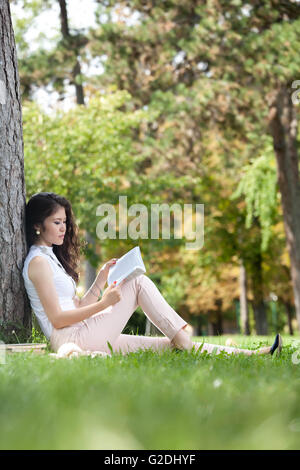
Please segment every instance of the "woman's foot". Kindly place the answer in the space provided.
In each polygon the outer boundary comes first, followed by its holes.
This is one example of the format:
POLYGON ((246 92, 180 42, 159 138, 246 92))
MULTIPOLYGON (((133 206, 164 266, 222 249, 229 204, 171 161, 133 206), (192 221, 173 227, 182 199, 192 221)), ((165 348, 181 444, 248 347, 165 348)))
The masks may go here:
POLYGON ((277 351, 277 356, 279 356, 281 352, 282 348, 282 338, 280 334, 277 334, 274 342, 271 348, 271 349, 270 353, 272 356, 276 349, 277 351))
POLYGON ((274 342, 272 346, 267 347, 263 347, 256 351, 257 354, 269 354, 273 355, 273 354, 277 349, 277 356, 279 356, 281 352, 282 348, 282 338, 280 334, 277 334, 274 342))

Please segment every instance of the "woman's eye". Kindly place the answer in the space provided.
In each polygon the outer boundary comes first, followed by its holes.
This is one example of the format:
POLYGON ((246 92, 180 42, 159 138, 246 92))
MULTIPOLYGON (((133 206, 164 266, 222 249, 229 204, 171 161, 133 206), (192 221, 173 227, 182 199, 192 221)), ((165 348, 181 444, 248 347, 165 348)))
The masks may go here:
MULTIPOLYGON (((56 225, 60 223, 59 222, 55 222, 56 225)), ((66 224, 66 220, 64 223, 66 224)))

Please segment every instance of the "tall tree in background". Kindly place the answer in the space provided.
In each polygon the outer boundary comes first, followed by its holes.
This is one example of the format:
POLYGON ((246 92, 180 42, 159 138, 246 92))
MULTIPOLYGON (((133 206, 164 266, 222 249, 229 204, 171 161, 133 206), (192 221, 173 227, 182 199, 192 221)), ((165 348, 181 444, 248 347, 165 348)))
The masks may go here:
MULTIPOLYGON (((249 147, 258 157, 261 148, 257 139, 257 135, 271 134, 274 144, 273 152, 278 162, 278 177, 288 245, 291 258, 292 275, 299 330, 300 326, 300 265, 298 260, 300 251, 299 182, 297 166, 297 112, 287 91, 299 68, 299 56, 298 51, 300 24, 300 4, 294 1, 264 0, 255 0, 251 2, 220 0, 207 3, 187 0, 181 2, 171 1, 166 5, 154 0, 142 1, 138 0, 114 2, 109 0, 104 4, 99 1, 101 13, 106 13, 108 20, 94 34, 93 50, 99 55, 106 54, 105 71, 102 82, 116 82, 118 87, 128 89, 138 102, 164 109, 156 130, 157 135, 164 133, 172 144, 169 149, 168 161, 170 169, 176 165, 184 172, 193 169, 203 174, 201 154, 203 150, 203 137, 207 128, 213 125, 227 137, 227 145, 233 137, 242 141, 249 141, 249 147), (134 12, 138 12, 136 24, 128 28, 126 19, 134 12), (250 132, 256 133, 255 146, 251 145, 250 132), (113 21, 113 14, 119 18, 119 22, 113 21)), ((262 255, 255 250, 252 261, 251 273, 258 334, 266 334, 266 313, 263 299, 262 282, 262 255)), ((231 165, 235 166, 238 174, 239 165, 237 159, 227 158, 224 151, 222 167, 225 171, 231 165)), ((240 157, 240 170, 247 162, 247 153, 240 157)), ((258 214, 259 224, 264 223, 258 214)), ((258 222, 253 218, 253 226, 258 222)))
POLYGON ((278 176, 278 183, 280 188, 283 212, 284 224, 291 265, 291 273, 297 318, 300 331, 300 188, 299 169, 298 144, 297 140, 298 124, 297 114, 295 106, 292 100, 292 88, 282 87, 279 89, 275 90, 270 101, 270 128, 273 138, 277 164, 278 176))
POLYGON ((241 259, 240 264, 240 308, 241 328, 241 332, 246 335, 250 335, 249 316, 249 312, 247 300, 247 275, 243 259, 241 259))
POLYGON ((18 68, 14 35, 11 19, 9 0, 0 0, 0 28, 1 38, 0 61, 0 185, 1 189, 0 196, 0 218, 1 222, 0 243, 0 311, 1 333, 5 340, 10 340, 12 330, 18 331, 20 337, 23 328, 30 328, 31 324, 30 306, 25 292, 22 274, 23 263, 27 253, 25 230, 25 188, 21 101, 18 68))
MULTIPOLYGON (((62 35, 61 47, 65 54, 73 53, 73 57, 74 65, 71 72, 71 82, 75 87, 77 105, 85 105, 84 89, 83 89, 81 73, 81 66, 79 58, 80 54, 80 50, 87 42, 86 38, 81 34, 71 35, 69 25, 66 0, 58 0, 60 8, 61 31, 62 35)), ((96 268, 90 263, 89 259, 86 259, 85 264, 85 287, 87 291, 94 281, 96 276, 96 268)), ((95 251, 95 241, 93 236, 89 232, 85 232, 85 236, 88 248, 92 253, 95 251)))

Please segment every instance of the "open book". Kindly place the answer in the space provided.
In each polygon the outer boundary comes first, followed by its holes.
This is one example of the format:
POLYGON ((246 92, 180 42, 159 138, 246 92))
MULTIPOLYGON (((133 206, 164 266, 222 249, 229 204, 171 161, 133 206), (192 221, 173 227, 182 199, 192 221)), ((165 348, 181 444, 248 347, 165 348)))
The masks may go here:
POLYGON ((137 276, 146 272, 146 269, 142 259, 140 250, 139 246, 137 246, 118 259, 115 265, 110 268, 108 276, 107 281, 108 286, 111 285, 115 280, 117 285, 125 278, 128 280, 137 277, 137 276))

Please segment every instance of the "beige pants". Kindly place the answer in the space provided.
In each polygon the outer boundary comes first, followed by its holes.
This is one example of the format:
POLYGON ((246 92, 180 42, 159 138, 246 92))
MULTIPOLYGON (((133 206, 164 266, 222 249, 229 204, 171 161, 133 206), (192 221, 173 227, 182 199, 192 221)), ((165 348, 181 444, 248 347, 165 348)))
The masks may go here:
POLYGON ((82 350, 97 351, 102 351, 110 353, 109 342, 114 351, 125 354, 142 348, 143 349, 153 348, 155 350, 159 350, 172 347, 171 341, 181 328, 187 324, 166 301, 150 278, 143 274, 135 278, 124 283, 120 287, 121 293, 121 297, 120 301, 113 305, 87 319, 67 327, 56 329, 54 327, 50 340, 51 348, 56 352, 61 345, 68 342, 77 344, 82 350), (149 319, 166 337, 151 337, 121 334, 128 321, 139 305, 149 319))

